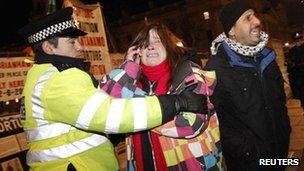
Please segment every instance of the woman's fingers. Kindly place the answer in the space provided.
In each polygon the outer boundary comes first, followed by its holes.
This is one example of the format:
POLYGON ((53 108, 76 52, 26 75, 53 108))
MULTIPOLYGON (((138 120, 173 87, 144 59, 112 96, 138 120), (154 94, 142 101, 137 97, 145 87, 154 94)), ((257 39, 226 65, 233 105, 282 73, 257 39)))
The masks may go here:
POLYGON ((126 59, 129 60, 135 61, 137 63, 138 62, 137 55, 139 52, 139 48, 135 47, 137 46, 133 46, 129 48, 127 52, 126 59))

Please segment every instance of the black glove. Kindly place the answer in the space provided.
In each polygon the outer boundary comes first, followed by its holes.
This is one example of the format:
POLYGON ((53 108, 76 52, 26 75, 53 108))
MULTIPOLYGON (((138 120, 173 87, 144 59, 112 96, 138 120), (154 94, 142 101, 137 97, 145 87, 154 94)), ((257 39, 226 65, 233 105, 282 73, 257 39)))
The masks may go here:
POLYGON ((172 120, 175 115, 182 111, 186 112, 201 113, 207 113, 207 99, 205 95, 197 94, 192 91, 195 87, 194 86, 190 86, 190 87, 184 90, 181 94, 177 95, 166 95, 158 96, 158 98, 160 102, 163 114, 163 123, 172 120))

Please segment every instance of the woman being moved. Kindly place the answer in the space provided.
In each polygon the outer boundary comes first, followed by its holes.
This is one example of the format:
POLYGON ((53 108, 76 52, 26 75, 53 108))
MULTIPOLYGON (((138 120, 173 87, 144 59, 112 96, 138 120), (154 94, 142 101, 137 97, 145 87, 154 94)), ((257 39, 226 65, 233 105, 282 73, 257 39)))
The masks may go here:
POLYGON ((201 70, 200 65, 194 63, 189 60, 189 54, 186 48, 177 46, 178 39, 166 26, 159 24, 152 24, 144 27, 139 33, 129 48, 126 56, 127 60, 122 64, 120 68, 114 70, 104 78, 99 86, 113 96, 126 98, 148 94, 164 95, 165 94, 178 94, 187 89, 197 93, 206 95, 206 101, 202 101, 202 105, 207 105, 208 108, 207 113, 190 113, 186 112, 178 114, 174 120, 154 129, 131 134, 126 140, 128 151, 128 170, 139 170, 137 171, 157 170, 161 171, 168 170, 223 170, 222 161, 222 155, 219 137, 218 119, 212 105, 209 101, 209 97, 212 93, 215 85, 215 73, 201 70))

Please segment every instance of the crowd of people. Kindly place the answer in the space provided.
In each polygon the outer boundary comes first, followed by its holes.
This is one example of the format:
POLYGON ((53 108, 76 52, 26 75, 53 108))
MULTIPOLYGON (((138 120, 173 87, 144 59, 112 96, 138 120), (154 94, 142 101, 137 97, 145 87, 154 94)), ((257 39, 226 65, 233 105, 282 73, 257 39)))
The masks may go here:
POLYGON ((177 37, 163 24, 155 23, 147 25, 137 34, 126 53, 126 60, 120 67, 111 71, 98 83, 88 71, 89 65, 79 58, 82 48, 76 37, 87 34, 76 27, 71 17, 73 8, 65 8, 28 24, 19 31, 31 43, 35 53, 35 63, 28 73, 23 93, 24 97, 21 113, 29 147, 27 162, 31 170, 81 171, 88 170, 119 170, 118 164, 108 134, 126 133, 126 138, 128 170, 146 171, 187 170, 219 170, 238 171, 284 170, 285 166, 278 165, 266 166, 259 165, 259 159, 283 159, 287 157, 291 129, 287 113, 283 77, 275 60, 276 55, 272 49, 266 47, 269 37, 262 29, 260 20, 251 6, 243 1, 232 1, 222 8, 219 19, 224 31, 212 42, 211 55, 204 69, 191 48, 177 46, 177 37))

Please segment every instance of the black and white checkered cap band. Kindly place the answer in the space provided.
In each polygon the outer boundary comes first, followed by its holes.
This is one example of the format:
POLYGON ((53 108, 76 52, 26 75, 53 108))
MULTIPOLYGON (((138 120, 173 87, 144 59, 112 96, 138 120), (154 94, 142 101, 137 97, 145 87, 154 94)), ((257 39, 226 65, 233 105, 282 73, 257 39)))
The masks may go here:
POLYGON ((72 19, 59 23, 55 24, 40 31, 28 37, 28 39, 29 43, 33 43, 38 42, 46 38, 51 35, 55 34, 64 30, 68 28, 77 28, 76 24, 75 26, 75 21, 72 19))

